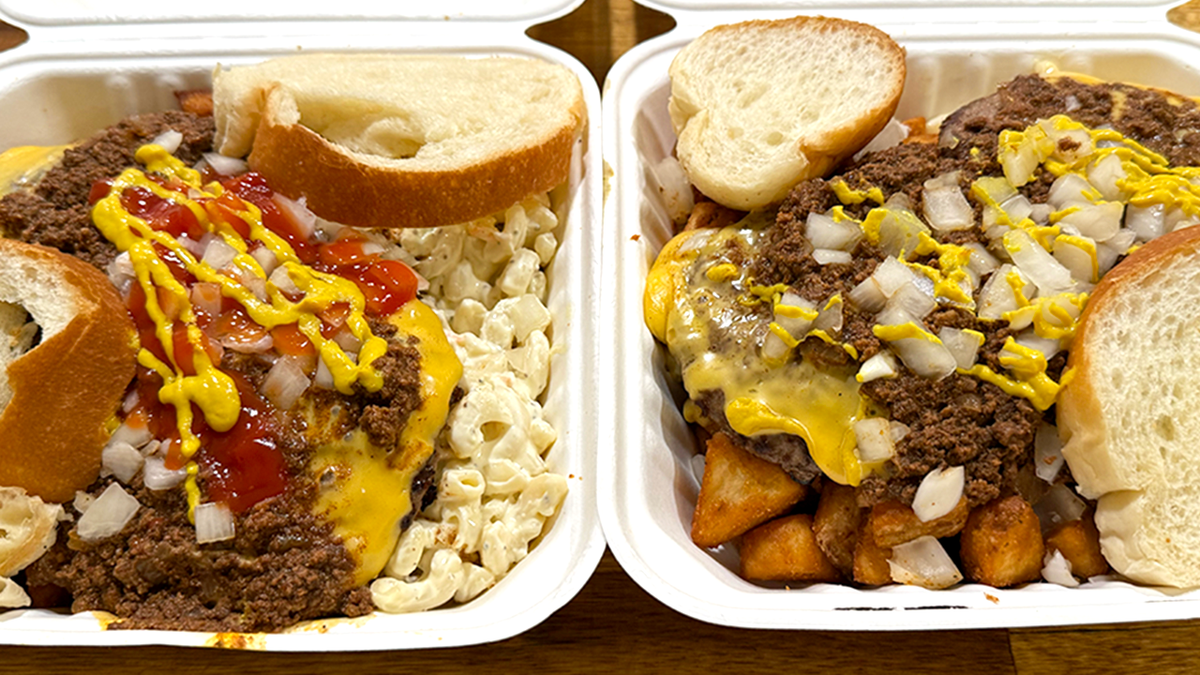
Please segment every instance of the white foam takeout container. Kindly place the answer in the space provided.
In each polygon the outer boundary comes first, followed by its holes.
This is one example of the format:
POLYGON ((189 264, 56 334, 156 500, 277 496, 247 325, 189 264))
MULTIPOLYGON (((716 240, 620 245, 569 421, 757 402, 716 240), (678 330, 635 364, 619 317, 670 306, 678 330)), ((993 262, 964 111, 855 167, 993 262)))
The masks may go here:
POLYGON ((123 3, 118 17, 111 4, 72 0, 33 2, 0 0, 0 18, 27 31, 29 41, 0 55, 0 149, 26 144, 56 144, 80 140, 129 114, 175 108, 174 90, 208 87, 214 65, 250 63, 300 51, 369 51, 445 53, 473 56, 504 55, 537 58, 564 65, 580 77, 589 117, 573 163, 569 212, 556 259, 548 271, 555 354, 545 398, 545 413, 560 435, 547 460, 553 470, 568 477, 569 493, 549 532, 508 576, 475 600, 456 607, 402 615, 374 615, 361 619, 320 621, 279 634, 239 636, 167 631, 105 631, 94 615, 19 609, 0 614, 0 644, 124 646, 128 645, 231 646, 284 651, 386 650, 469 645, 505 639, 537 625, 575 596, 593 572, 605 548, 595 508, 596 412, 587 397, 596 388, 595 343, 599 298, 599 234, 602 180, 599 89, 589 71, 570 55, 525 37, 528 25, 570 12, 581 0, 530 0, 498 6, 482 0, 453 0, 413 11, 436 9, 436 14, 398 17, 394 3, 264 3, 253 15, 238 11, 245 4, 224 0, 189 9, 168 3, 140 1, 123 3))
POLYGON ((996 86, 1048 59, 1063 69, 1166 88, 1193 96, 1200 93, 1200 36, 1168 24, 1165 17, 1169 4, 1142 1, 1135 6, 1084 7, 1082 0, 1033 7, 1019 0, 975 8, 848 0, 835 7, 793 3, 706 2, 667 0, 655 6, 675 16, 677 29, 631 50, 611 70, 604 88, 605 158, 613 173, 611 192, 605 207, 603 324, 616 332, 613 340, 601 342, 600 358, 614 370, 601 392, 602 448, 613 449, 599 460, 600 516, 610 548, 628 574, 656 598, 687 616, 716 624, 757 628, 864 630, 910 630, 1086 624, 1200 617, 1200 593, 1141 587, 1111 578, 1097 578, 1073 589, 1042 582, 1004 590, 971 583, 940 591, 897 585, 867 590, 835 584, 758 585, 739 578, 737 552, 728 546, 714 551, 699 549, 690 541, 690 524, 699 486, 690 462, 698 447, 680 413, 681 388, 664 373, 665 349, 654 341, 642 320, 642 290, 647 270, 673 231, 650 169, 672 152, 675 139, 667 112, 669 90, 668 65, 682 46, 711 26, 750 19, 821 13, 871 23, 891 34, 908 52, 908 82, 896 117, 937 116, 994 91, 996 86))

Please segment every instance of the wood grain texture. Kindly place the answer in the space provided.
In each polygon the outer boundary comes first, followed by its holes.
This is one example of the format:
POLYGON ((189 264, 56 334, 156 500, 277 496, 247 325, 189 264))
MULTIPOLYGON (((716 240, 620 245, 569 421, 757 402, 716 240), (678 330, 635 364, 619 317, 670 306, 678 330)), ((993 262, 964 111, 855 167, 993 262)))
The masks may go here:
MULTIPOLYGON (((862 674, 923 673, 979 673, 1016 674, 1117 672, 1166 674, 1200 672, 1200 621, 1043 629, 890 633, 844 633, 829 631, 758 631, 724 628, 695 621, 666 608, 638 587, 607 553, 594 576, 577 597, 541 625, 499 644, 440 650, 337 654, 274 654, 159 647, 133 648, 50 648, 0 647, 0 673, 134 674, 233 673, 260 675, 409 672, 436 675, 478 670, 490 673, 718 673, 739 672, 862 674)), ((569 51, 582 61, 601 84, 613 61, 635 44, 672 28, 672 19, 624 0, 589 0, 569 16, 529 29, 529 35, 569 51)), ((25 41, 24 33, 0 24, 0 50, 25 41)))

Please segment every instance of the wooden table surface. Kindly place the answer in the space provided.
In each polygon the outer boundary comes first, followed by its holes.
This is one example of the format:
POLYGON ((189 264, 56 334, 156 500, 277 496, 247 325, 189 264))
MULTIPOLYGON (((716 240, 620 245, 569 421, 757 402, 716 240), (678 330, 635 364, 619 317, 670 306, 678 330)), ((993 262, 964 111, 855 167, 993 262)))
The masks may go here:
MULTIPOLYGON (((129 648, 56 648, 0 647, 0 673, 242 673, 246 674, 415 672, 430 675, 476 670, 498 673, 517 672, 617 673, 660 672, 699 673, 753 672, 886 673, 1200 673, 1200 621, 1145 623, 1073 628, 889 633, 762 631, 723 628, 696 621, 667 609, 635 584, 607 552, 594 576, 576 598, 542 624, 521 635, 497 644, 441 650, 338 654, 280 654, 157 647, 129 648)), ((589 0, 567 17, 530 29, 529 35, 568 50, 586 64, 600 83, 614 60, 636 43, 671 29, 672 19, 624 0, 589 0)), ((25 35, 0 23, 0 50, 21 43, 25 35)))

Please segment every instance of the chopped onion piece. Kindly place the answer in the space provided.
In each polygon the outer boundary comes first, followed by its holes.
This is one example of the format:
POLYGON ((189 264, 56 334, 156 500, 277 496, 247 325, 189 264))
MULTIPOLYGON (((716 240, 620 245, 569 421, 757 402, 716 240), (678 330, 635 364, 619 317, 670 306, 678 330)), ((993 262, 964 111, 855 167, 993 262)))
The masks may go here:
POLYGON ((1056 483, 1034 507, 1034 511, 1038 515, 1043 533, 1059 525, 1079 519, 1086 508, 1086 503, 1072 490, 1063 483, 1056 483))
MULTIPOLYGON (((1086 129, 1055 129, 1053 122, 1044 119, 1039 124, 1055 142, 1051 157, 1066 163, 1071 163, 1080 158, 1090 155, 1094 152, 1094 148, 1091 136, 1086 129), (1064 139, 1069 139, 1074 142, 1065 145, 1059 143, 1064 139)), ((1076 98, 1076 108, 1078 103, 1076 98)))
POLYGON ((1097 264, 1100 276, 1104 275, 1115 265, 1120 254, 1105 243, 1097 244, 1096 250, 1097 252, 1097 264))
POLYGON ((316 373, 314 377, 313 384, 319 388, 330 389, 334 389, 334 381, 331 373, 323 358, 318 358, 317 363, 316 373))
POLYGON ((136 448, 144 445, 152 439, 152 435, 147 425, 143 423, 138 426, 132 426, 126 421, 121 424, 114 432, 110 438, 108 443, 122 442, 126 443, 136 448))
POLYGON ((1118 181, 1125 179, 1127 175, 1120 157, 1115 154, 1109 154, 1098 161, 1091 163, 1086 169, 1088 182, 1097 189, 1105 200, 1115 201, 1123 199, 1124 192, 1118 185, 1118 181))
POLYGON ((317 227, 317 217, 307 208, 303 197, 297 201, 288 198, 276 192, 271 198, 283 214, 291 220, 292 224, 296 226, 301 237, 305 239, 311 238, 317 227))
POLYGON ((980 318, 994 320, 1001 319, 1004 313, 1018 309, 1016 297, 1008 280, 1009 274, 1015 271, 1025 283, 1022 287, 1022 292, 1028 299, 1035 290, 1032 284, 1028 282, 1028 276, 1010 264, 1004 264, 991 275, 985 283, 980 294, 980 308, 978 314, 980 318))
POLYGON ((962 580, 962 575, 938 540, 931 536, 926 535, 896 546, 892 550, 892 556, 888 561, 892 579, 899 583, 920 586, 929 589, 941 589, 950 587, 962 580))
POLYGON ((1043 422, 1039 427, 1035 437, 1035 471, 1037 476, 1048 483, 1054 483, 1063 465, 1062 444, 1056 427, 1043 422))
POLYGON ((186 477, 186 469, 171 470, 165 469, 165 461, 162 457, 152 456, 145 459, 143 475, 143 481, 146 487, 151 490, 160 491, 173 488, 180 484, 186 477))
POLYGON ((854 423, 853 429, 857 444, 855 451, 860 461, 867 464, 886 461, 894 455, 895 449, 890 430, 888 418, 874 417, 860 420, 854 423))
POLYGON ((77 512, 81 514, 85 513, 90 506, 96 499, 96 497, 88 493, 77 490, 73 502, 73 506, 77 512))
POLYGON ((910 313, 903 303, 899 303, 886 306, 883 311, 876 315, 876 323, 885 326, 897 326, 912 323, 918 326, 922 325, 921 319, 910 313))
POLYGON ((290 410, 303 393, 308 389, 310 382, 298 360, 298 357, 288 356, 282 356, 273 365, 264 379, 260 389, 264 397, 280 410, 290 410))
POLYGON ((1161 236, 1165 231, 1165 206, 1161 204, 1155 204, 1145 207, 1136 206, 1131 204, 1126 206, 1125 217, 1125 226, 1134 232, 1138 242, 1145 242, 1161 236))
POLYGON ((971 242, 965 245, 971 251, 967 269, 972 272, 980 278, 994 271, 1000 264, 998 260, 981 244, 977 242, 971 242))
POLYGON ((984 341, 984 335, 976 331, 968 331, 947 326, 939 330, 938 337, 953 356, 958 368, 963 369, 970 369, 976 361, 979 349, 984 341))
POLYGON ((923 213, 930 226, 935 230, 942 232, 966 229, 972 227, 974 223, 974 212, 972 207, 957 184, 953 186, 930 188, 927 182, 922 194, 923 213))
POLYGON ((880 289, 879 285, 874 277, 868 277, 852 289, 847 296, 848 300, 855 306, 867 312, 878 312, 885 306, 887 298, 880 289))
POLYGON ((119 440, 111 441, 102 449, 102 475, 113 475, 122 483, 129 485, 132 479, 142 467, 143 456, 135 447, 128 443, 119 440))
POLYGON ((823 249, 847 251, 851 250, 863 236, 861 228, 855 222, 847 220, 837 221, 827 215, 814 212, 810 212, 807 218, 806 227, 806 236, 812 244, 815 249, 823 249))
POLYGON ((890 256, 912 256, 920 243, 920 234, 930 232, 929 227, 911 210, 908 199, 900 191, 890 196, 885 204, 886 214, 881 220, 879 226, 880 248, 890 256))
POLYGON ((857 381, 865 383, 876 379, 894 377, 897 373, 897 366, 894 355, 887 351, 881 351, 862 363, 857 375, 857 381))
POLYGON ((183 133, 173 129, 168 129, 160 134, 150 141, 150 144, 157 145, 163 148, 168 154, 173 154, 177 151, 183 140, 183 133))
MULTIPOLYGON (((762 356, 766 361, 782 361, 790 349, 786 342, 773 331, 767 331, 761 350, 762 356)), ((324 386, 321 381, 321 369, 323 362, 318 365, 317 378, 317 386, 321 386, 324 388, 331 388, 331 386, 324 386)))
POLYGON ((1047 225, 1054 210, 1051 205, 1043 203, 1031 204, 1029 218, 1039 225, 1047 225))
POLYGON ((898 443, 910 433, 911 429, 906 425, 893 419, 889 424, 889 430, 893 443, 898 443))
POLYGON ((884 127, 867 145, 853 156, 856 160, 865 154, 889 148, 898 145, 910 135, 910 128, 894 118, 892 118, 884 127))
POLYGON ((1104 243, 1104 244, 1120 255, 1126 254, 1136 241, 1137 235, 1132 229, 1120 229, 1116 234, 1104 243))
POLYGON ((210 502, 196 505, 194 515, 197 544, 204 544, 232 539, 235 535, 235 523, 233 515, 228 506, 223 502, 210 502))
POLYGON ((1008 216, 1013 223, 1018 223, 1029 217, 1032 213, 1033 205, 1025 195, 1017 194, 1001 203, 1001 208, 1008 216))
MULTIPOLYGON (((1014 341, 1020 345, 1041 352, 1047 360, 1051 359, 1062 349, 1060 340, 1056 338, 1045 338, 1037 335, 1032 327, 1017 336, 1014 341)), ((1000 353, 1007 353, 1004 349, 1000 353)))
POLYGON ((209 266, 215 270, 222 270, 232 263, 237 254, 237 250, 227 243, 220 237, 214 237, 209 240, 202 257, 201 262, 209 266))
POLYGON ((1048 582, 1068 587, 1077 587, 1081 584, 1073 575, 1070 561, 1065 558, 1058 549, 1046 553, 1044 560, 1044 565, 1041 571, 1042 578, 1048 582))
POLYGON ((1032 281, 1041 295, 1055 295, 1062 292, 1072 290, 1076 284, 1069 270, 1060 263, 1025 231, 1014 229, 1004 235, 1004 245, 1022 275, 1032 281))
POLYGON ((136 498, 130 495, 117 483, 112 483, 88 507, 77 523, 77 534, 83 541, 97 541, 119 533, 132 518, 141 505, 136 498))
POLYGON ((943 344, 923 338, 905 338, 889 342, 889 346, 896 351, 902 362, 911 370, 919 376, 934 379, 941 379, 953 373, 957 365, 954 357, 943 344))
POLYGON ((280 265, 272 271, 267 281, 272 284, 279 290, 284 293, 291 296, 299 296, 302 292, 289 275, 285 266, 280 265))
POLYGON ((894 257, 890 256, 877 265, 871 276, 876 282, 884 297, 889 298, 898 290, 907 284, 913 283, 916 275, 902 262, 894 257))
POLYGON ((238 268, 238 279, 240 283, 255 295, 260 301, 264 302, 268 301, 266 282, 265 278, 259 276, 251 270, 238 268))
POLYGON ((203 155, 204 160, 219 174, 225 176, 234 176, 247 172, 249 169, 248 164, 243 160, 239 158, 229 157, 214 152, 210 152, 203 155))
POLYGON ((1047 202, 1056 212, 1072 206, 1087 206, 1092 204, 1092 200, 1089 195, 1096 194, 1093 187, 1084 177, 1074 173, 1065 173, 1054 181, 1048 195, 1047 202))
POLYGON ((1093 282, 1097 280, 1096 273, 1098 259, 1094 257, 1093 252, 1081 245, 1090 242, 1094 251, 1095 244, 1090 238, 1081 237, 1084 241, 1080 242, 1064 237, 1057 237, 1053 245, 1053 257, 1070 271, 1071 276, 1078 281, 1093 282))
POLYGON ((259 246, 253 250, 250 254, 263 270, 264 274, 269 275, 279 266, 279 262, 274 253, 266 246, 259 246))
POLYGON ((912 506, 914 512, 921 522, 929 522, 950 513, 958 503, 962 496, 965 484, 965 469, 961 466, 955 466, 944 469, 935 469, 926 474, 916 492, 912 506))
POLYGON ((812 252, 813 259, 820 265, 836 264, 847 264, 852 261, 852 257, 850 253, 846 251, 825 249, 814 249, 812 252))
POLYGON ((1058 223, 1063 227, 1073 227, 1081 234, 1099 242, 1107 241, 1120 230, 1124 212, 1124 205, 1119 202, 1102 202, 1079 207, 1077 211, 1065 215, 1058 223))
POLYGON ((903 285, 893 293, 885 305, 885 309, 896 307, 901 307, 910 315, 919 319, 923 319, 936 308, 937 303, 933 296, 922 291, 914 281, 903 285))
POLYGON ((687 222, 688 218, 694 207, 694 197, 691 185, 681 165, 676 157, 669 154, 651 168, 650 175, 658 185, 658 191, 661 196, 668 217, 677 225, 681 225, 687 222))
POLYGON ((200 241, 193 240, 184 233, 177 238, 177 242, 186 249, 189 253, 198 258, 203 255, 207 247, 208 241, 211 237, 206 236, 200 241))

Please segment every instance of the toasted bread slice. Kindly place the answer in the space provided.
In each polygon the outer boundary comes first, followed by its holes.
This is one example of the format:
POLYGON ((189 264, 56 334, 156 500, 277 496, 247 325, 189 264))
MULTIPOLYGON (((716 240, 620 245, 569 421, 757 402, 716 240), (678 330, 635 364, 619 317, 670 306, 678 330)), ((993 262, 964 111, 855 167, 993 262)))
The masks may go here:
POLYGON ((1200 353, 1200 226, 1165 234, 1137 250, 1102 279, 1088 303, 1070 353, 1068 366, 1072 375, 1058 399, 1058 427, 1065 441, 1063 453, 1084 497, 1099 499, 1095 517, 1104 554, 1115 570, 1141 583, 1186 587, 1200 586, 1200 501, 1196 499, 1200 476, 1200 384, 1193 371, 1200 353))
POLYGON ((214 73, 215 146, 223 155, 248 156, 251 167, 263 174, 276 190, 293 198, 305 197, 309 208, 323 218, 361 227, 424 227, 468 221, 500 211, 534 193, 548 190, 567 180, 572 151, 586 117, 581 86, 576 76, 564 66, 524 58, 469 58, 441 55, 304 54, 214 73))
POLYGON ((133 323, 114 287, 103 273, 79 259, 45 247, 0 239, 0 364, 0 485, 24 488, 30 494, 50 502, 67 501, 97 478, 103 448, 111 432, 110 424, 135 373, 136 339, 133 323), (32 339, 37 334, 27 324, 26 311, 40 332, 40 342, 32 339))
POLYGON ((758 20, 716 27, 690 43, 674 59, 670 68, 671 85, 670 116, 678 138, 676 153, 690 180, 707 196, 728 207, 743 210, 759 208, 783 198, 798 181, 821 176, 868 143, 889 121, 899 101, 906 75, 905 51, 880 30, 864 24, 826 17, 799 17, 772 21, 758 20))

